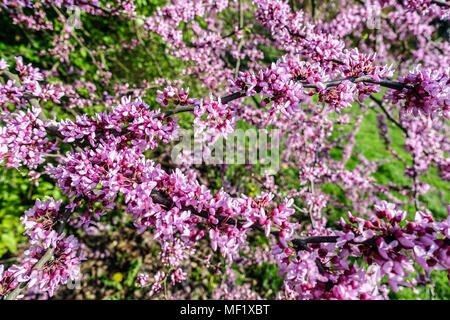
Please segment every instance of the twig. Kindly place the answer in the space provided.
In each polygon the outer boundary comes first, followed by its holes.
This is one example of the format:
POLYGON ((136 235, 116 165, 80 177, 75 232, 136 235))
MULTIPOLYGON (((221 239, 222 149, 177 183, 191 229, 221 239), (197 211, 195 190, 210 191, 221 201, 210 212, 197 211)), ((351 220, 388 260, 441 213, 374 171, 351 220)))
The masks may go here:
POLYGON ((393 123, 404 132, 407 137, 409 137, 409 134, 406 128, 402 126, 399 122, 394 119, 384 107, 382 101, 371 95, 370 98, 380 107, 383 112, 392 123, 393 123))
MULTIPOLYGON (((308 211, 310 218, 313 229, 315 229, 315 225, 314 220, 312 216, 312 211, 314 203, 313 202, 311 198, 311 203, 308 209, 308 211)), ((314 182, 312 178, 310 181, 310 191, 313 196, 315 192, 314 187, 314 182)))

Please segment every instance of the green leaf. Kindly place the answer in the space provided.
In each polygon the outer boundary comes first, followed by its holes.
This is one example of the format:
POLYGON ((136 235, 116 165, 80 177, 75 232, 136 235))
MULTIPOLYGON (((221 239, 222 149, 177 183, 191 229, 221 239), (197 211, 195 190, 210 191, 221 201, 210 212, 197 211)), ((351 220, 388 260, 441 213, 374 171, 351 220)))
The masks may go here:
POLYGON ((130 262, 130 268, 127 274, 125 285, 130 287, 133 286, 135 279, 143 263, 142 260, 134 259, 130 262))
POLYGON ((17 243, 16 238, 15 238, 13 233, 5 233, 1 235, 1 240, 3 244, 7 247, 10 252, 15 253, 17 250, 17 243))
POLYGON ((319 101, 319 96, 316 94, 315 93, 312 97, 312 99, 314 103, 318 103, 319 101))

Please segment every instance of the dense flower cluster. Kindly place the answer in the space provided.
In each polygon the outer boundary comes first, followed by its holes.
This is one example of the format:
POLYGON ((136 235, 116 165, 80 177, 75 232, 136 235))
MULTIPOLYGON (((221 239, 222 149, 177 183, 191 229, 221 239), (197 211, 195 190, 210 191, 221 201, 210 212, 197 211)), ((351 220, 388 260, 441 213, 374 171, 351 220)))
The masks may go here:
POLYGON ((220 137, 226 138, 226 136, 234 131, 234 126, 236 121, 235 110, 230 105, 222 104, 220 98, 216 101, 212 95, 210 95, 210 100, 201 100, 197 103, 193 112, 195 116, 194 124, 195 136, 202 136, 208 141, 212 143, 220 137))
POLYGON ((443 114, 446 118, 450 118, 450 83, 449 70, 443 71, 427 69, 423 69, 418 66, 404 77, 399 77, 399 82, 412 87, 406 87, 401 90, 390 90, 387 94, 388 99, 391 99, 393 103, 404 102, 402 109, 402 113, 412 113, 415 117, 420 114, 434 116, 437 114, 443 114))
POLYGON ((38 165, 45 161, 45 153, 53 152, 58 149, 55 144, 49 141, 44 123, 38 118, 40 113, 39 109, 33 108, 25 112, 21 110, 11 113, 5 111, 2 115, 2 119, 6 126, 0 128, 0 158, 7 160, 5 166, 17 168, 25 166, 31 169, 36 169, 38 165))
POLYGON ((362 255, 371 264, 377 264, 380 268, 380 277, 387 274, 390 286, 397 292, 399 285, 411 286, 407 282, 408 272, 414 271, 412 256, 423 269, 428 273, 434 268, 443 270, 447 270, 449 266, 449 244, 447 238, 439 239, 438 234, 448 237, 449 219, 436 223, 432 217, 421 212, 416 212, 415 222, 407 222, 405 227, 399 225, 406 217, 406 211, 396 210, 394 205, 385 203, 375 206, 376 217, 369 221, 349 216, 350 223, 342 221, 341 225, 345 230, 338 233, 337 246, 342 248, 341 255, 362 255), (412 251, 413 255, 407 255, 408 251, 412 251))
POLYGON ((25 212, 25 216, 21 219, 26 231, 24 232, 30 239, 31 246, 25 252, 20 265, 15 265, 5 270, 3 265, 0 265, 0 295, 5 295, 9 293, 22 283, 27 283, 30 290, 35 290, 41 292, 47 292, 51 297, 61 285, 66 284, 69 279, 74 280, 79 279, 80 275, 79 265, 82 259, 78 255, 79 244, 73 235, 67 236, 64 233, 58 234, 54 227, 57 222, 62 216, 60 208, 61 204, 61 200, 55 202, 52 198, 42 201, 37 199, 35 205, 29 210, 25 212), (39 261, 50 248, 52 251, 53 259, 39 267, 35 267, 39 261))
MULTIPOLYGON (((357 78, 359 77, 370 76, 374 81, 378 82, 384 79, 389 79, 393 76, 392 66, 380 66, 375 64, 376 54, 368 55, 360 53, 357 48, 350 50, 345 50, 341 58, 342 65, 341 70, 346 77, 353 77, 357 78)), ((356 86, 358 90, 359 101, 362 102, 368 98, 371 94, 380 91, 380 87, 378 84, 363 82, 358 82, 356 86)))
POLYGON ((177 128, 176 119, 172 118, 165 119, 163 114, 159 115, 159 111, 151 110, 147 104, 141 100, 133 101, 126 97, 123 97, 120 104, 112 108, 111 112, 98 113, 95 117, 87 117, 86 115, 78 116, 74 123, 71 119, 63 120, 55 124, 58 128, 64 137, 64 142, 72 143, 76 141, 85 139, 94 147, 100 142, 104 144, 108 142, 124 145, 129 142, 133 145, 137 152, 141 152, 148 149, 154 149, 157 144, 155 138, 167 143, 174 135, 177 128))
POLYGON ((136 279, 140 287, 149 287, 152 296, 188 279, 189 258, 198 255, 200 243, 208 243, 212 251, 201 259, 204 266, 224 278, 212 296, 227 299, 261 298, 249 284, 236 286, 237 275, 231 265, 243 268, 264 263, 277 264, 284 288, 275 295, 282 299, 387 299, 391 287, 394 291, 417 284, 410 277, 416 263, 428 274, 433 270, 450 270, 449 217, 439 222, 432 218, 419 197, 433 188, 420 177, 435 168, 444 182, 449 180, 449 133, 445 118, 450 118, 449 73, 440 69, 439 63, 446 64, 449 45, 437 40, 431 48, 432 22, 447 15, 448 10, 428 0, 412 1, 372 0, 359 4, 343 0, 334 19, 324 22, 304 11, 293 12, 288 1, 276 0, 230 1, 171 0, 148 17, 137 15, 137 4, 130 0, 116 1, 115 6, 98 1, 54 1, 1 1, 0 10, 8 13, 13 22, 32 30, 54 30, 50 16, 55 14, 64 27, 50 39, 53 47, 39 55, 52 55, 59 61, 51 71, 41 71, 16 56, 14 70, 8 65, 14 62, 0 57, 0 157, 8 168, 26 167, 31 178, 47 175, 69 200, 66 205, 51 198, 37 201, 21 218, 30 245, 17 265, 6 268, 0 265, 0 296, 10 295, 20 284, 34 291, 53 295, 60 286, 79 277, 84 245, 62 231, 66 221, 81 234, 89 234, 100 219, 114 209, 125 212, 140 233, 149 230, 160 245, 159 257, 164 268, 151 275, 143 273, 136 279), (180 126, 173 114, 192 110, 194 136, 209 146, 221 137, 230 137, 239 121, 258 128, 272 127, 281 131, 283 139, 280 177, 255 174, 257 165, 246 165, 239 183, 230 180, 226 166, 216 166, 214 186, 209 175, 193 166, 166 163, 180 126), (59 9, 76 7, 86 14, 131 19, 138 37, 122 44, 122 49, 134 49, 157 36, 167 54, 177 58, 182 65, 178 80, 159 78, 133 85, 115 81, 104 60, 113 46, 102 45, 90 51, 86 42, 73 32, 74 27, 59 9), (403 165, 406 185, 379 182, 372 175, 390 159, 373 159, 356 147, 358 131, 370 110, 364 104, 370 97, 373 101, 380 137, 390 155, 403 165), (270 37, 246 17, 230 30, 217 14, 226 9, 253 12, 256 22, 269 31, 270 37), (425 65, 393 80, 394 69, 387 62, 402 61, 394 71, 403 75, 410 55, 395 53, 412 37, 418 38, 410 54, 425 65), (90 57, 96 76, 93 80, 71 60, 71 53, 79 47, 90 57), (353 36, 359 39, 373 26, 365 21, 373 18, 390 20, 381 30, 370 34, 355 49, 353 36), (403 158, 392 146, 392 126, 405 136, 404 149, 412 158, 403 158), (186 84, 192 82, 210 92, 209 99, 191 98, 186 84), (331 227, 330 210, 355 212, 337 222, 337 228, 331 227), (60 119, 45 109, 56 105, 74 116, 60 119), (268 58, 261 48, 271 46, 284 53, 279 59, 268 58), (45 83, 53 77, 65 78, 57 72, 59 63, 69 75, 66 82, 45 83), (252 246, 255 234, 267 239, 266 251, 252 246), (148 91, 161 107, 175 107, 165 111, 154 109, 145 97, 148 91), (85 114, 76 113, 82 108, 90 109, 99 105, 105 106, 107 111, 85 114), (406 205, 415 205, 415 221, 409 221, 407 212, 398 208, 406 205), (258 181, 260 190, 247 193, 248 179, 258 181), (359 99, 357 115, 344 112, 359 99), (389 88, 382 100, 371 95, 382 91, 382 87, 389 88), (394 116, 399 105, 401 117, 394 116), (215 258, 224 258, 221 263, 214 263, 215 258), (381 284, 385 276, 389 285, 381 284))
POLYGON ((351 102, 354 102, 354 97, 356 93, 356 85, 349 81, 342 81, 337 87, 333 88, 327 90, 327 89, 321 91, 319 97, 319 101, 324 101, 328 103, 338 112, 341 108, 351 107, 351 102))
POLYGON ((57 90, 50 84, 41 85, 40 81, 45 78, 38 68, 34 68, 31 64, 24 65, 22 57, 15 57, 17 78, 7 70, 9 66, 4 59, 0 59, 0 74, 7 71, 8 81, 4 84, 0 84, 0 106, 3 107, 0 119, 4 125, 0 129, 0 158, 6 160, 6 166, 11 167, 18 168, 22 166, 32 169, 36 169, 45 159, 45 153, 50 153, 58 149, 57 144, 51 141, 47 135, 47 123, 40 118, 42 110, 35 99, 39 98, 43 101, 51 100, 58 103, 63 94, 57 90), (12 105, 15 107, 12 111, 5 106, 12 105))
POLYGON ((156 100, 162 107, 166 107, 169 103, 169 101, 176 105, 183 105, 181 106, 189 105, 193 105, 198 103, 197 99, 188 98, 189 92, 189 88, 186 89, 182 88, 179 91, 178 88, 174 88, 171 86, 164 88, 164 91, 157 90, 158 96, 156 100))
POLYGON ((92 15, 106 15, 108 12, 117 14, 121 13, 131 16, 135 15, 135 6, 133 1, 129 0, 118 0, 113 8, 110 4, 102 9, 100 1, 96 0, 87 2, 82 0, 52 0, 34 1, 32 0, 20 1, 1 0, 0 5, 0 10, 5 10, 10 15, 14 22, 14 23, 24 25, 26 28, 38 30, 53 29, 53 23, 47 19, 46 9, 53 6, 57 8, 67 7, 68 8, 76 8, 92 15), (28 9, 33 7, 34 13, 33 15, 27 15, 24 9, 28 9))
POLYGON ((260 97, 267 96, 262 102, 263 107, 270 102, 269 114, 276 111, 280 111, 285 114, 291 114, 298 110, 303 99, 304 90, 300 82, 294 81, 299 77, 303 77, 309 81, 321 81, 320 73, 317 73, 313 76, 316 66, 311 66, 299 60, 298 55, 292 58, 286 57, 282 58, 265 70, 260 70, 257 74, 251 73, 241 73, 231 84, 231 90, 235 91, 238 90, 240 91, 245 90, 247 96, 259 94, 260 97))
MULTIPOLYGON (((27 98, 38 98, 43 100, 41 101, 48 101, 50 100, 56 103, 60 103, 59 99, 64 95, 51 84, 42 85, 40 81, 44 80, 44 76, 38 68, 32 67, 31 63, 24 65, 22 57, 15 57, 16 66, 15 69, 18 73, 18 78, 9 78, 6 84, 0 84, 0 91, 1 95, 0 102, 0 106, 11 104, 15 105, 17 108, 21 108, 30 102, 28 102, 27 98)), ((6 73, 9 66, 4 59, 0 59, 0 74, 4 69, 6 73)))
POLYGON ((419 10, 423 12, 433 11, 438 13, 437 14, 441 19, 445 19, 449 17, 450 12, 450 8, 448 6, 441 8, 435 3, 431 0, 412 0, 405 3, 405 9, 408 11, 414 11, 419 10))
MULTIPOLYGON (((415 261, 428 273, 433 269, 448 270, 450 247, 448 241, 449 219, 436 223, 432 217, 421 212, 416 212, 415 222, 404 222, 407 214, 401 210, 396 210, 394 205, 386 202, 382 202, 374 208, 375 216, 370 220, 358 218, 348 214, 349 223, 342 219, 340 223, 342 230, 332 231, 337 237, 320 235, 325 243, 317 245, 311 245, 312 249, 296 252, 278 245, 273 248, 281 272, 286 274, 286 295, 291 298, 309 299, 313 298, 342 299, 385 299, 387 292, 385 287, 379 285, 382 278, 387 274, 389 284, 395 291, 399 291, 399 286, 412 286, 408 279, 409 273, 414 271, 413 262, 415 261), (362 257, 369 265, 368 269, 351 262, 350 257, 362 257), (441 240, 438 235, 445 235, 441 240)), ((290 239, 294 244, 296 239, 290 239)))

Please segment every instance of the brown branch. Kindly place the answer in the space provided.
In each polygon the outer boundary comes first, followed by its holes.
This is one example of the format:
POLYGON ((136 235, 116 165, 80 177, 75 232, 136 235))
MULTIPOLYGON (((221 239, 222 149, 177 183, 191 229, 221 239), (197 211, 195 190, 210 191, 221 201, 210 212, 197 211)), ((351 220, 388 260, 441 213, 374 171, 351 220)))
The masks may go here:
MULTIPOLYGON (((388 80, 384 80, 376 81, 370 76, 365 75, 360 77, 351 77, 345 78, 324 82, 324 85, 328 88, 338 86, 341 82, 345 81, 349 81, 355 83, 359 83, 364 82, 368 83, 377 84, 381 86, 397 90, 401 90, 405 88, 413 89, 415 85, 410 84, 406 84, 394 81, 388 80)), ((310 84, 305 82, 301 82, 304 88, 310 88, 319 89, 315 84, 310 84)))
POLYGON ((437 0, 433 0, 431 1, 434 5, 435 4, 442 7, 450 7, 450 4, 446 3, 445 1, 437 0))
POLYGON ((246 92, 240 91, 239 91, 226 96, 222 98, 221 99, 221 103, 224 104, 225 104, 232 101, 246 96, 246 92))
POLYGON ((179 113, 186 112, 190 112, 194 111, 195 106, 180 106, 174 109, 163 112, 163 113, 165 116, 166 117, 179 113))
MULTIPOLYGON (((365 82, 370 83, 377 84, 381 86, 386 87, 397 90, 401 90, 405 88, 412 88, 415 86, 410 84, 405 84, 398 82, 387 80, 375 81, 372 77, 368 76, 362 76, 360 77, 353 77, 338 79, 330 81, 324 82, 325 87, 329 88, 338 86, 341 82, 345 81, 349 81, 355 83, 365 82)), ((224 97, 220 98, 223 105, 234 100, 247 96, 245 91, 240 91, 228 95, 224 97)), ((190 111, 194 111, 194 106, 181 106, 174 109, 163 112, 165 116, 169 116, 178 113, 190 111)), ((304 82, 300 82, 304 88, 315 89, 319 90, 317 85, 304 82)), ((255 87, 255 91, 258 92, 263 88, 260 87, 255 87)), ((396 121, 389 115, 388 117, 395 123, 396 121)), ((402 128, 402 126, 397 123, 398 126, 402 128)), ((404 127, 402 130, 405 131, 404 127)))
POLYGON ((382 101, 371 95, 370 97, 380 108, 389 120, 393 123, 404 132, 407 137, 409 137, 409 134, 406 128, 402 126, 399 122, 394 119, 384 107, 382 101))

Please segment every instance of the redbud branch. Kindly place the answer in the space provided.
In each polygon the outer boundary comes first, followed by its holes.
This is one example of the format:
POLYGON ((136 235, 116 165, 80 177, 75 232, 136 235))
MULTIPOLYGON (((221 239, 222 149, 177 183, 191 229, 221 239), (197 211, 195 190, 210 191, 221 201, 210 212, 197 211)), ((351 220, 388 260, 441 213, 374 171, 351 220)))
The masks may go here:
MULTIPOLYGON (((309 243, 336 243, 338 236, 313 236, 315 237, 297 238, 293 239, 292 242, 296 247, 297 250, 305 250, 309 252, 312 250, 306 245, 309 243)), ((152 199, 156 203, 161 204, 167 208, 174 206, 172 200, 170 199, 160 191, 154 190, 151 194, 152 199)), ((189 210, 193 214, 202 218, 206 219, 210 218, 208 212, 204 211, 199 211, 192 206, 183 207, 183 210, 189 210)), ((243 226, 242 222, 230 218, 226 220, 226 217, 216 217, 219 221, 218 226, 223 222, 230 225, 235 225, 239 227, 243 226)), ((260 231, 264 231, 262 226, 255 224, 252 227, 256 230, 260 231)), ((271 234, 275 236, 279 235, 279 231, 272 231, 271 234)))
POLYGON ((242 91, 239 91, 226 96, 222 98, 221 99, 221 103, 224 104, 225 104, 232 101, 246 96, 246 92, 242 91))
MULTIPOLYGON (((406 84, 394 81, 388 80, 384 80, 376 81, 370 76, 365 75, 360 77, 352 77, 340 79, 329 81, 323 83, 326 87, 326 88, 338 86, 341 82, 345 81, 349 81, 354 83, 358 83, 363 82, 377 84, 381 86, 397 90, 401 90, 405 88, 409 88, 410 89, 415 87, 411 84, 406 84)), ((311 88, 318 89, 317 85, 313 84, 309 84, 304 82, 301 82, 304 88, 311 88)))
POLYGON ((164 116, 167 117, 178 113, 187 112, 193 112, 195 107, 191 105, 192 106, 180 106, 174 109, 163 112, 164 116))
POLYGON ((400 124, 399 122, 394 119, 384 107, 382 101, 371 95, 370 97, 380 108, 389 120, 393 123, 404 132, 407 137, 409 137, 409 135, 407 129, 400 124))
MULTIPOLYGON (((32 269, 33 270, 39 269, 43 267, 47 262, 51 260, 53 256, 54 248, 49 248, 32 269)), ((26 286, 27 285, 29 281, 28 281, 20 283, 20 284, 9 294, 4 297, 4 300, 16 300, 18 296, 26 286)))
MULTIPOLYGON (((389 80, 385 80, 375 81, 372 77, 368 76, 362 76, 360 77, 353 77, 338 79, 330 81, 324 82, 325 87, 328 88, 338 86, 341 82, 345 81, 349 81, 355 83, 365 82, 370 83, 377 84, 381 86, 397 90, 401 90, 405 88, 414 88, 414 85, 410 84, 406 84, 394 81, 389 80)), ((247 96, 245 91, 235 92, 224 97, 220 98, 222 105, 227 103, 243 97, 247 96)), ((194 110, 194 106, 181 106, 171 110, 169 110, 163 113, 166 117, 177 113, 186 112, 190 112, 194 110)), ((319 89, 316 84, 311 84, 303 82, 300 82, 304 88, 319 89)), ((256 86, 255 89, 258 92, 261 88, 256 86)))
POLYGON ((17 257, 12 257, 8 258, 0 260, 0 264, 9 263, 7 262, 17 261, 17 257))
POLYGON ((333 243, 337 242, 337 240, 338 236, 314 236, 316 237, 311 237, 299 239, 300 240, 304 242, 305 244, 312 243, 333 243))
MULTIPOLYGON (((171 208, 174 205, 171 199, 168 198, 164 193, 160 191, 154 190, 151 194, 152 199, 156 203, 161 204, 167 208, 171 208)), ((205 219, 208 220, 209 216, 208 212, 204 211, 199 211, 195 208, 192 206, 183 206, 182 210, 187 210, 193 213, 193 214, 205 219)), ((225 223, 231 225, 237 225, 238 227, 242 227, 242 222, 231 219, 227 219, 226 217, 216 217, 219 221, 217 225, 222 225, 220 224, 225 223)))
POLYGON ((439 6, 444 7, 450 7, 450 4, 447 3, 443 1, 439 0, 432 0, 431 2, 439 6))
MULTIPOLYGON (((14 85, 15 87, 19 87, 21 86, 21 82, 20 77, 6 70, 2 70, 1 72, 0 70, 0 75, 3 75, 10 80, 14 81, 14 85)), ((38 102, 35 98, 30 98, 29 101, 32 106, 36 108, 40 108, 40 106, 38 102)))
MULTIPOLYGON (((194 111, 195 106, 189 105, 191 106, 181 106, 177 107, 174 109, 163 112, 163 113, 166 117, 179 113, 186 112, 190 112, 194 111)), ((225 104, 232 101, 246 96, 245 92, 241 91, 240 92, 236 92, 221 98, 221 104, 225 104)))
MULTIPOLYGON (((44 254, 34 266, 31 270, 36 270, 41 268, 49 261, 53 258, 54 248, 48 248, 44 254)), ((12 292, 4 297, 4 300, 16 300, 18 296, 26 286, 29 281, 25 281, 20 283, 12 292)), ((61 234, 73 210, 66 208, 63 213, 61 222, 57 230, 56 230, 58 234, 61 234)), ((77 202, 80 200, 77 198, 73 201, 77 202)))
MULTIPOLYGON (((20 77, 6 70, 2 70, 1 72, 0 70, 0 75, 4 75, 5 76, 10 80, 16 81, 14 83, 15 88, 16 87, 20 87, 21 86, 21 82, 20 77)), ((64 135, 62 135, 59 131, 56 126, 50 125, 46 126, 46 130, 50 133, 62 139, 64 139, 64 135)), ((41 109, 40 105, 37 99, 33 97, 28 97, 26 98, 33 107, 41 109)), ((39 117, 39 119, 46 123, 47 119, 43 113, 44 112, 40 112, 39 117)))

